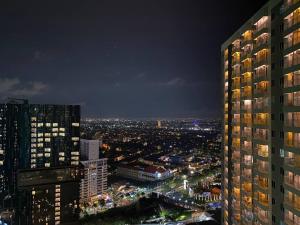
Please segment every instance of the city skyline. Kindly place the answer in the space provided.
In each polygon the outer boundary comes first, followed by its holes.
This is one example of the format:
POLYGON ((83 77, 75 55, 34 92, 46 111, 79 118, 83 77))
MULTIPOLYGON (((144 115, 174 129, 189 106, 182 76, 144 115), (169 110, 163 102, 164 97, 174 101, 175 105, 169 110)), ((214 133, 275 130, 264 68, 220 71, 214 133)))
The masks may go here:
POLYGON ((1 7, 2 29, 1 41, 3 46, 0 56, 2 62, 0 78, 0 95, 2 100, 6 97, 22 97, 29 98, 31 102, 39 103, 44 101, 55 104, 81 104, 84 117, 158 118, 204 117, 221 117, 222 94, 220 90, 220 81, 219 59, 220 44, 266 1, 254 1, 250 7, 242 8, 243 3, 238 1, 228 1, 217 6, 212 2, 202 3, 198 1, 173 1, 153 2, 128 1, 124 3, 116 1, 103 1, 99 3, 88 2, 82 5, 75 1, 71 5, 63 3, 58 5, 55 1, 50 4, 42 5, 35 0, 24 3, 10 1, 1 7), (241 9, 240 13, 233 12, 236 7, 241 9))

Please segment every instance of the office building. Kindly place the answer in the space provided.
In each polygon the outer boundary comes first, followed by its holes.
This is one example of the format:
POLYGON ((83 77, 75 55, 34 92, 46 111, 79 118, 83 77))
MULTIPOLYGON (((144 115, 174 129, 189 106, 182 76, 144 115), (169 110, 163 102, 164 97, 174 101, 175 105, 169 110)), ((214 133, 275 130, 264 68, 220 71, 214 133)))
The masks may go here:
POLYGON ((79 214, 79 184, 81 175, 79 167, 80 157, 79 149, 80 121, 80 106, 30 104, 25 100, 12 100, 4 104, 0 104, 0 183, 0 200, 2 209, 13 209, 14 213, 14 224, 51 225, 70 223, 78 220, 79 214))
MULTIPOLYGON (((300 224, 300 28, 300 0, 271 0, 265 5, 222 45, 222 72, 224 80, 224 144, 223 185, 224 207, 222 220, 224 224, 300 224)), ((252 2, 245 2, 246 5, 252 2)))
POLYGON ((81 181, 80 190, 80 203, 92 203, 95 201, 97 202, 107 191, 107 158, 99 159, 99 153, 101 141, 99 140, 89 140, 81 139, 81 156, 82 160, 81 162, 84 168, 84 177, 81 181))

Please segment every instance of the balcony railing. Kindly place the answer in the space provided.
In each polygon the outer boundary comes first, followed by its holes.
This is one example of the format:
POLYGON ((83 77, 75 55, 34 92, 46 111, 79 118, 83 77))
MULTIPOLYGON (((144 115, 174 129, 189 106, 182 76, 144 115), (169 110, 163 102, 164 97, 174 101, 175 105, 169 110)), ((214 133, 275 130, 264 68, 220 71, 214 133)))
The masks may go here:
POLYGON ((284 78, 284 88, 287 88, 300 85, 300 75, 298 72, 297 74, 295 73, 292 75, 285 75, 284 78))
POLYGON ((300 119, 285 119, 284 124, 285 126, 290 127, 300 127, 300 119))
POLYGON ((254 134, 254 138, 258 140, 267 141, 268 139, 268 133, 266 132, 255 132, 254 134))
POLYGON ((284 68, 287 68, 298 65, 299 63, 300 65, 300 52, 298 49, 296 52, 292 53, 288 56, 287 55, 284 59, 284 68))
POLYGON ((297 199, 295 198, 296 194, 292 194, 295 196, 291 199, 290 197, 285 196, 284 199, 285 204, 289 205, 296 209, 298 211, 300 211, 300 200, 298 196, 297 199))
POLYGON ((259 119, 255 118, 254 120, 254 124, 257 125, 268 125, 268 120, 266 119, 259 119))
POLYGON ((265 29, 268 29, 268 20, 266 19, 267 20, 263 23, 257 26, 256 27, 256 28, 253 33, 255 37, 259 32, 260 32, 265 29))
POLYGON ((284 30, 286 30, 299 23, 300 21, 300 16, 299 14, 295 14, 297 15, 293 15, 290 19, 284 21, 284 30))
POLYGON ((258 39, 255 43, 253 49, 255 51, 257 51, 257 49, 263 47, 261 46, 265 46, 269 44, 269 40, 267 34, 265 38, 258 39))
POLYGON ((292 178, 288 176, 285 176, 284 178, 285 184, 286 184, 298 190, 300 190, 300 181, 298 178, 298 181, 296 181, 292 178))
POLYGON ((255 60, 253 64, 254 68, 255 68, 265 65, 266 67, 269 63, 269 62, 267 57, 263 57, 263 58, 255 60))

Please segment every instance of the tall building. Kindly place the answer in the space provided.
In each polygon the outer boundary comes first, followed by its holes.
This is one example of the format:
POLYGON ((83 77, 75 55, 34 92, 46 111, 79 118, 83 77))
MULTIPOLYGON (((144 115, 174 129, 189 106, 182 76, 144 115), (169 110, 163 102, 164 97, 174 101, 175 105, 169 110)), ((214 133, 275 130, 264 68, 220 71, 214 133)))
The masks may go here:
POLYGON ((99 159, 99 153, 101 141, 99 140, 89 140, 81 139, 81 157, 82 161, 81 162, 84 167, 84 177, 81 181, 80 190, 80 203, 93 203, 94 201, 98 201, 101 196, 106 193, 107 189, 107 159, 105 158, 99 159))
POLYGON ((80 171, 79 167, 80 157, 79 149, 80 121, 80 106, 30 104, 25 100, 13 100, 4 104, 0 104, 0 194, 1 209, 13 209, 14 213, 14 224, 51 225, 71 223, 78 220, 79 212, 79 193, 80 171))
POLYGON ((157 128, 161 128, 161 121, 159 120, 157 120, 157 128))
POLYGON ((224 199, 223 224, 300 224, 300 0, 271 0, 265 5, 222 45, 222 71, 224 79, 224 139, 223 192, 224 199))

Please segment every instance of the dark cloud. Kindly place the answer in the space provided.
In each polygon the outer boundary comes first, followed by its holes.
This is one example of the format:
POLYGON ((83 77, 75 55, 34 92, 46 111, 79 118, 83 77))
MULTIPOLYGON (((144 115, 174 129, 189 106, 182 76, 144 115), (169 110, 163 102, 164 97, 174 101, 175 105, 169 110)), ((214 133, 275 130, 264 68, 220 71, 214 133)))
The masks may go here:
POLYGON ((101 1, 87 0, 59 0, 45 1, 31 0, 23 1, 12 0, 0 2, 0 41, 1 45, 0 58, 0 96, 16 96, 21 95, 29 97, 32 102, 67 103, 83 103, 83 115, 90 116, 153 117, 198 116, 200 117, 220 116, 222 107, 220 61, 220 45, 266 1, 253 0, 249 6, 245 7, 244 1, 206 1, 194 0, 185 1, 181 0, 105 0, 101 1))
POLYGON ((37 81, 33 81, 23 82, 18 78, 0 78, 0 94, 2 99, 4 99, 10 97, 19 97, 17 98, 23 97, 27 98, 43 94, 47 90, 48 86, 42 82, 37 81))

